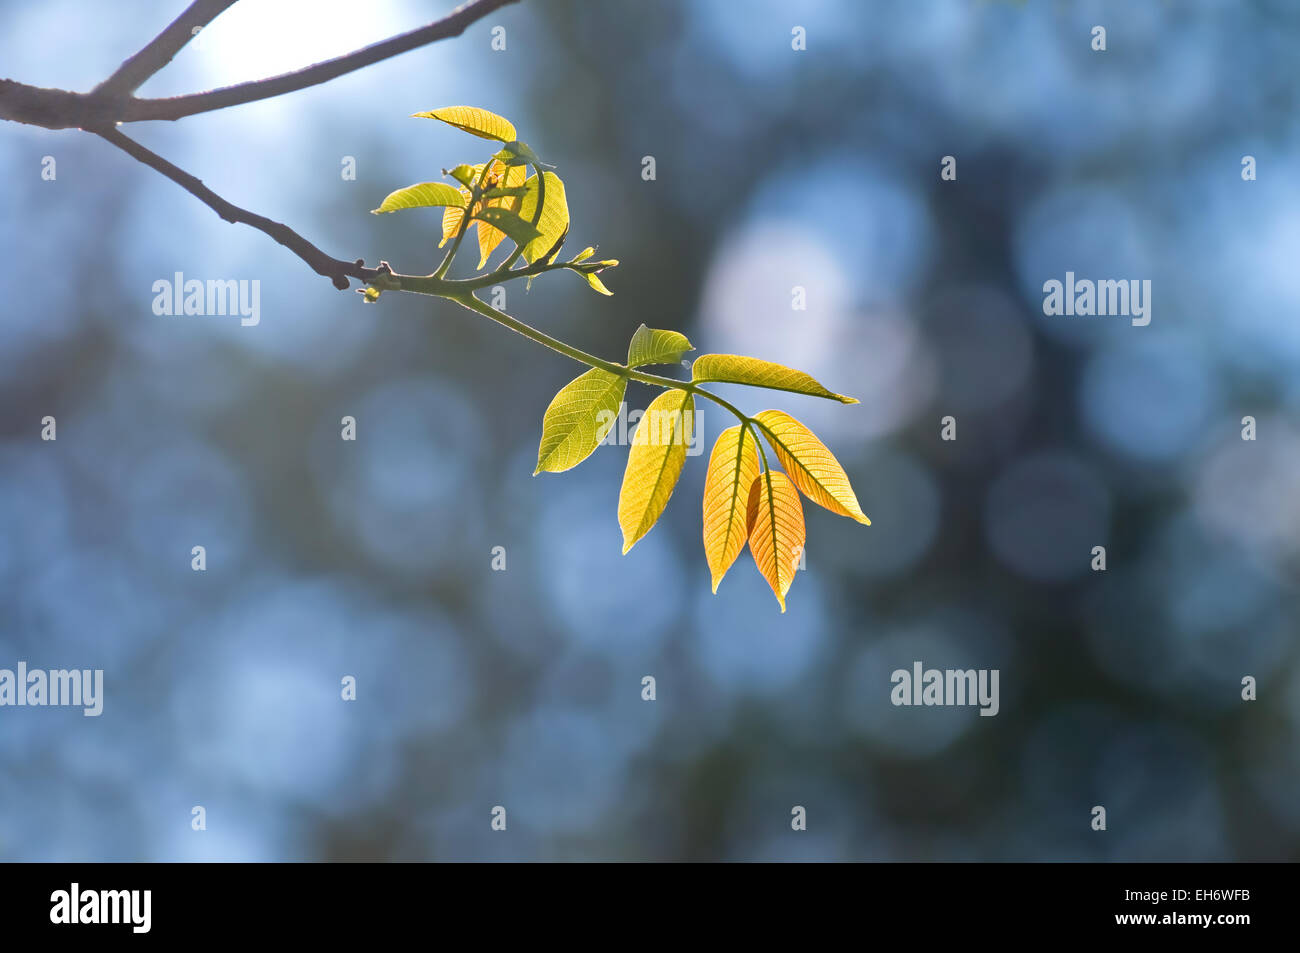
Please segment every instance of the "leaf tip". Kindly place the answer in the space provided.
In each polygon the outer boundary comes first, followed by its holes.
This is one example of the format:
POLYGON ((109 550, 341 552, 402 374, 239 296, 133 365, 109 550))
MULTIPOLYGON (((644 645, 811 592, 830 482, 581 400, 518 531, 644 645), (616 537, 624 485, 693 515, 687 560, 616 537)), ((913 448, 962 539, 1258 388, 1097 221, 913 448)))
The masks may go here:
POLYGON ((843 395, 836 395, 840 402, 846 404, 857 404, 861 402, 856 398, 843 395))

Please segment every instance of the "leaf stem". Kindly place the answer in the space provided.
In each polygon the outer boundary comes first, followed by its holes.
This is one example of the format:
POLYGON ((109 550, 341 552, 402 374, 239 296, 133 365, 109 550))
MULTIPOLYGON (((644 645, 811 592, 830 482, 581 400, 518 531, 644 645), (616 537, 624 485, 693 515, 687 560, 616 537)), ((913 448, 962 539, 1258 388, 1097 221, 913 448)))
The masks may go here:
POLYGON ((648 373, 602 359, 551 336, 489 305, 469 292, 442 295, 467 308, 573 360, 624 378, 656 386, 681 390, 691 394, 699 394, 733 413, 744 425, 751 426, 754 422, 726 400, 702 388, 696 383, 648 373))
MULTIPOLYGON (((531 224, 536 228, 539 224, 544 205, 545 193, 545 181, 543 173, 540 167, 534 163, 530 163, 534 169, 538 182, 538 200, 531 224)), ((506 274, 523 253, 525 246, 517 244, 513 251, 496 270, 497 273, 506 274)), ((522 199, 519 205, 522 209, 522 199)))
POLYGON ((764 471, 771 472, 770 464, 762 441, 758 432, 758 428, 761 424, 756 426, 756 421, 752 418, 744 417, 745 425, 750 431, 760 452, 762 458, 764 471))
POLYGON ((477 182, 466 205, 459 228, 451 246, 441 262, 433 274, 434 278, 440 279, 444 277, 457 253, 465 234, 472 223, 472 211, 477 201, 479 201, 488 172, 492 164, 491 159, 484 165, 477 182))

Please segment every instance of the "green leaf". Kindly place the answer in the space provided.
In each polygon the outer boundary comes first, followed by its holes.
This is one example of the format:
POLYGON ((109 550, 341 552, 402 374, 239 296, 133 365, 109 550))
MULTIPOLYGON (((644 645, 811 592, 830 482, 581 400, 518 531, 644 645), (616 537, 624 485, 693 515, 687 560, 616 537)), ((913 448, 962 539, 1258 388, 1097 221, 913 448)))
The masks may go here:
POLYGON ((525 221, 532 222, 535 218, 540 236, 523 248, 523 255, 530 264, 553 250, 557 252, 556 243, 567 230, 569 223, 569 215, 563 181, 554 173, 547 170, 544 174, 544 186, 541 190, 541 215, 537 215, 539 192, 537 175, 530 176, 525 184, 529 190, 520 201, 519 214, 525 221))
POLYGON ((590 286, 599 293, 609 296, 613 294, 603 283, 595 273, 587 273, 585 277, 590 286))
POLYGON ((464 106, 452 106, 412 114, 416 118, 430 118, 442 121, 481 138, 511 143, 517 139, 515 128, 510 122, 500 116, 480 108, 464 106))
POLYGON ((489 189, 482 193, 482 198, 487 199, 506 197, 518 197, 524 195, 527 191, 527 187, 523 185, 511 187, 497 187, 489 189))
POLYGON ((595 253, 595 248, 589 246, 572 259, 572 263, 580 263, 592 257, 595 253))
POLYGON ((501 207, 489 207, 483 209, 475 216, 476 220, 480 220, 503 232, 513 241, 522 247, 537 239, 540 234, 537 228, 514 212, 501 207))
POLYGON ((389 213, 399 210, 423 207, 464 207, 466 203, 464 196, 456 187, 444 183, 426 182, 400 189, 389 194, 377 209, 372 210, 372 214, 389 213))
POLYGON ((546 165, 540 158, 526 143, 519 141, 511 141, 493 157, 507 165, 533 164, 546 165))
POLYGON ((467 188, 473 188, 477 181, 478 177, 482 170, 482 165, 474 166, 466 164, 461 164, 444 173, 450 175, 467 188))
POLYGON ((832 392, 806 373, 771 362, 745 356, 721 354, 709 354, 701 356, 694 361, 692 373, 694 382, 706 382, 711 381, 743 384, 815 396, 839 401, 848 404, 859 403, 856 399, 832 392))
POLYGON ((688 436, 693 430, 693 395, 674 387, 659 395, 646 409, 634 436, 620 492, 618 515, 624 538, 623 553, 627 553, 656 523, 666 506, 678 480, 686 458, 688 436))
POLYGON ((628 358, 628 367, 635 367, 654 364, 675 364, 680 361, 684 353, 694 349, 686 337, 676 331, 650 329, 643 323, 634 334, 629 345, 628 358))
POLYGON ((592 369, 574 380, 559 391, 545 412, 537 467, 533 475, 543 471, 562 472, 577 465, 594 451, 616 421, 626 386, 625 378, 600 369, 592 369))

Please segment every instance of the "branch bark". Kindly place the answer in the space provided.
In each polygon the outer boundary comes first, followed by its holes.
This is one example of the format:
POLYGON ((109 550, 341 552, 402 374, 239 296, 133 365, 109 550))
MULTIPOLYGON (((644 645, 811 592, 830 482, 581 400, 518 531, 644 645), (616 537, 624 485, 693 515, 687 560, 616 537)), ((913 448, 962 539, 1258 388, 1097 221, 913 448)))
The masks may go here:
POLYGON ((391 280, 392 272, 385 261, 377 268, 365 268, 363 259, 351 262, 331 257, 286 225, 230 203, 205 186, 202 181, 120 132, 116 127, 123 122, 159 119, 174 120, 195 114, 274 97, 319 84, 435 41, 460 35, 471 23, 516 0, 470 0, 439 21, 342 56, 287 74, 197 94, 161 99, 141 99, 133 96, 136 89, 170 62, 195 34, 238 0, 195 0, 172 23, 89 93, 33 86, 8 79, 0 79, 0 118, 50 129, 79 128, 95 134, 180 185, 228 222, 245 224, 264 232, 342 290, 349 288, 349 277, 371 283, 391 280))
POLYGON ((519 0, 470 0, 439 21, 330 60, 289 73, 200 93, 160 99, 141 99, 129 94, 127 87, 134 83, 136 88, 171 59, 192 35, 184 36, 205 16, 208 22, 235 0, 198 0, 147 46, 123 64, 115 74, 90 93, 37 87, 7 79, 0 80, 0 118, 54 129, 71 128, 96 129, 124 122, 179 119, 188 116, 270 98, 319 84, 442 39, 460 35, 471 24, 495 10, 519 0))
POLYGON ((200 113, 270 98, 314 86, 439 40, 459 36, 471 24, 491 12, 519 0, 477 0, 463 5, 441 20, 339 57, 286 74, 200 93, 161 99, 132 99, 127 104, 120 121, 173 120, 200 113))
POLYGON ((364 268, 361 262, 349 262, 331 257, 288 226, 230 203, 207 187, 196 177, 186 172, 114 128, 92 130, 110 143, 178 184, 212 209, 226 222, 246 224, 261 231, 295 254, 319 274, 330 278, 336 288, 347 290, 350 276, 367 282, 379 278, 381 270, 364 268))
POLYGON ((109 77, 95 88, 91 94, 108 98, 131 95, 148 79, 167 65, 198 31, 238 0, 196 0, 146 46, 127 60, 109 77))

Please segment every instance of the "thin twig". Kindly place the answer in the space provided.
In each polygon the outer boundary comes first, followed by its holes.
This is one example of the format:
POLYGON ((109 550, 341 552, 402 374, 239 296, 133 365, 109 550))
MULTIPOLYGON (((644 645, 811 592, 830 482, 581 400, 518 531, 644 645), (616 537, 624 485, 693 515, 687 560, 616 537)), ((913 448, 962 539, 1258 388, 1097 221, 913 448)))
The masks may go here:
POLYGON ((317 273, 330 278, 337 289, 346 290, 349 286, 348 276, 364 281, 375 280, 385 273, 381 270, 364 268, 360 263, 332 258, 286 225, 234 205, 215 193, 196 178, 112 127, 91 130, 129 155, 175 182, 211 208, 223 219, 229 222, 246 224, 261 231, 294 253, 317 273))
MULTIPOLYGON (((515 0, 471 0, 437 22, 342 56, 288 74, 193 95, 144 101, 131 95, 141 84, 165 66, 196 32, 238 0, 195 0, 165 29, 89 94, 43 88, 0 78, 0 118, 55 129, 78 127, 93 133, 180 185, 227 221, 255 227, 285 247, 343 291, 349 287, 349 277, 391 289, 401 281, 384 261, 378 268, 365 268, 363 259, 351 262, 331 257, 288 226, 232 204, 205 186, 202 181, 120 132, 116 127, 120 122, 150 119, 172 119, 273 97, 321 83, 435 41, 460 35, 468 25, 515 0)), ((440 276, 409 277, 412 282, 439 283, 440 276)))
MULTIPOLYGON (((7 79, 0 79, 0 119, 16 121, 52 129, 79 128, 94 130, 118 123, 152 120, 171 120, 241 104, 272 98, 319 84, 436 41, 460 35, 470 24, 494 11, 518 0, 471 0, 437 22, 338 57, 289 73, 196 94, 157 99, 144 99, 123 95, 114 89, 79 93, 61 89, 37 87, 7 79)), ((173 28, 169 28, 118 71, 130 69, 128 82, 132 82, 158 54, 144 55, 173 28), (139 57, 144 57, 139 66, 130 65, 139 57)), ((160 44, 159 50, 164 51, 176 40, 174 34, 169 44, 160 44)))
POLYGON ((127 102, 120 121, 173 120, 196 114, 274 97, 316 85, 442 39, 458 36, 471 24, 491 12, 517 0, 474 0, 459 7, 446 17, 426 26, 335 58, 286 74, 200 93, 161 99, 133 99, 127 102))
POLYGON ((147 80, 167 65, 198 31, 234 4, 238 0, 196 0, 139 52, 128 59, 109 77, 95 88, 91 94, 109 97, 131 95, 147 80))

